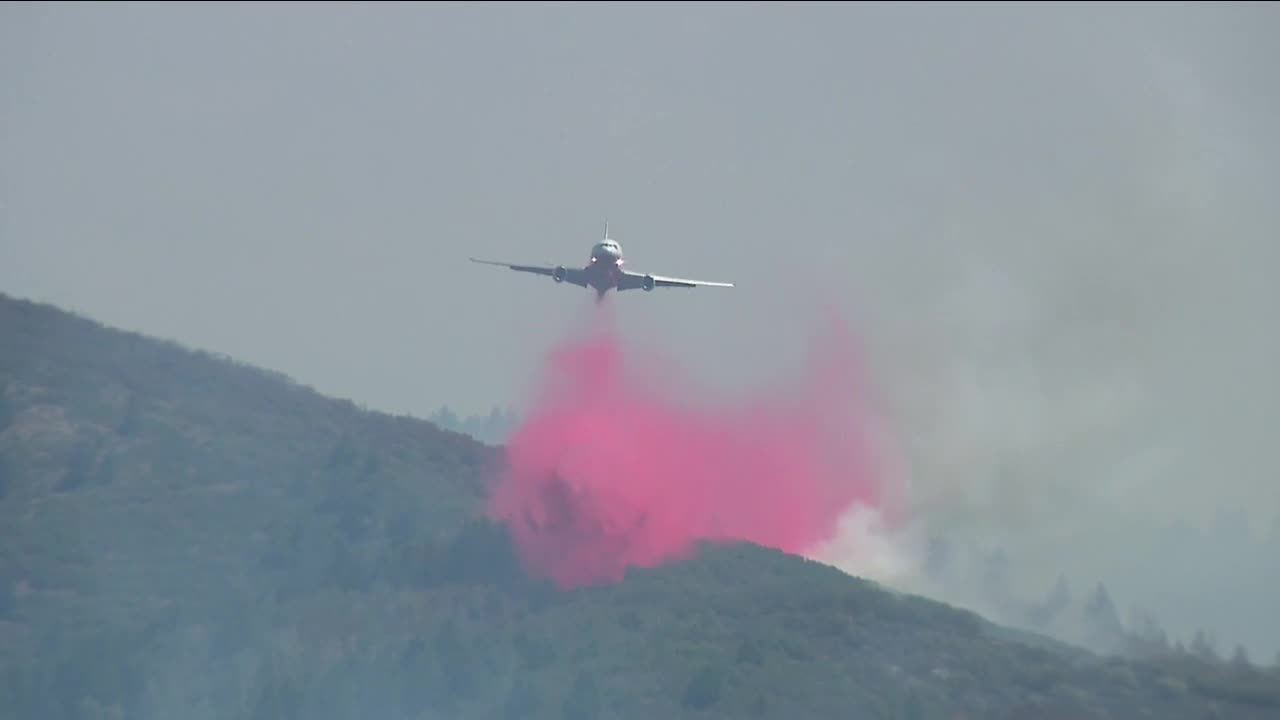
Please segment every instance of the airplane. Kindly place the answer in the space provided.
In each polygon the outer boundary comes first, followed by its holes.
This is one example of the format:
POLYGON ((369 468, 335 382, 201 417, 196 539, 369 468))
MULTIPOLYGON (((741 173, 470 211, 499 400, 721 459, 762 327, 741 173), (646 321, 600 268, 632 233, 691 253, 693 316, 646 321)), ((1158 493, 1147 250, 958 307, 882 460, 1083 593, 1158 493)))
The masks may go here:
POLYGON ((472 262, 509 267, 511 270, 549 276, 557 283, 568 282, 579 287, 595 289, 599 302, 610 289, 621 291, 635 289, 642 289, 648 292, 660 287, 692 288, 701 286, 718 287, 734 287, 733 283, 692 280, 631 272, 623 268, 624 258, 621 246, 609 236, 609 228, 606 220, 603 238, 592 247, 588 264, 581 268, 567 268, 563 265, 551 266, 520 265, 503 262, 470 258, 472 262))

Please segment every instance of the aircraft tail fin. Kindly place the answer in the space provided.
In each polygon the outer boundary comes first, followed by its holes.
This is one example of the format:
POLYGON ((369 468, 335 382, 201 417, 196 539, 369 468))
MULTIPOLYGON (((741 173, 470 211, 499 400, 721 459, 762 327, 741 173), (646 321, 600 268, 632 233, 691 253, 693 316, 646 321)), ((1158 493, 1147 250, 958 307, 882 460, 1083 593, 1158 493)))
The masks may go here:
POLYGON ((607 240, 609 237, 608 226, 608 222, 606 218, 605 223, 603 239, 607 240))

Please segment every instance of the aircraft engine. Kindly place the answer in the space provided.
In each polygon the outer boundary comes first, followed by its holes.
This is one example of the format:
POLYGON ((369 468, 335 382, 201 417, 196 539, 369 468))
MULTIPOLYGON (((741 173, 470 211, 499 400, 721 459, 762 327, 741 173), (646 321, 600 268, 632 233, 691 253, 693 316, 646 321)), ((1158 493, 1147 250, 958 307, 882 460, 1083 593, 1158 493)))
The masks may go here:
POLYGON ((646 291, 651 291, 655 288, 656 284, 655 279, 650 275, 646 275, 643 280, 642 284, 642 288, 646 291))
POLYGON ((556 267, 553 273, 552 277, 556 283, 562 283, 566 276, 566 271, 565 267, 561 265, 556 267))

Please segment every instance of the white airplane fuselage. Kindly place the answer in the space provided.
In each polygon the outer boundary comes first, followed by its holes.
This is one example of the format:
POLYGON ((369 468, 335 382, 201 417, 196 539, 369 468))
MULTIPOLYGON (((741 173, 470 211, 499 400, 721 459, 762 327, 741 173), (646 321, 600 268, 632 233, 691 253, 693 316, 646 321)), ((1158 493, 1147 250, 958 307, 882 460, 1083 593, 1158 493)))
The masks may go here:
POLYGON ((606 239, 595 244, 592 248, 589 261, 584 270, 589 285, 601 295, 611 289, 617 288, 624 261, 622 249, 616 241, 610 239, 606 239))

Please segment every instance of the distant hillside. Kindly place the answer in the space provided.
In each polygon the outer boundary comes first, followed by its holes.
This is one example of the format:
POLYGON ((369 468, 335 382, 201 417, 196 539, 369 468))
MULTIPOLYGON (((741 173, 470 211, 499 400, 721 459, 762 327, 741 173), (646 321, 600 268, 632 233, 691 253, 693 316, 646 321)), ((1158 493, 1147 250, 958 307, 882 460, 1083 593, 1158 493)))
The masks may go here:
POLYGON ((801 718, 1275 718, 1280 711, 1280 675, 1182 656, 1155 663, 1111 660, 987 623, 976 615, 884 589, 816 563, 747 544, 709 548, 688 561, 632 573, 620 584, 562 593, 522 574, 504 529, 476 517, 488 475, 502 462, 497 450, 425 421, 370 412, 229 359, 112 329, 49 307, 0 296, 0 707, 0 718, 174 718, 801 718))

